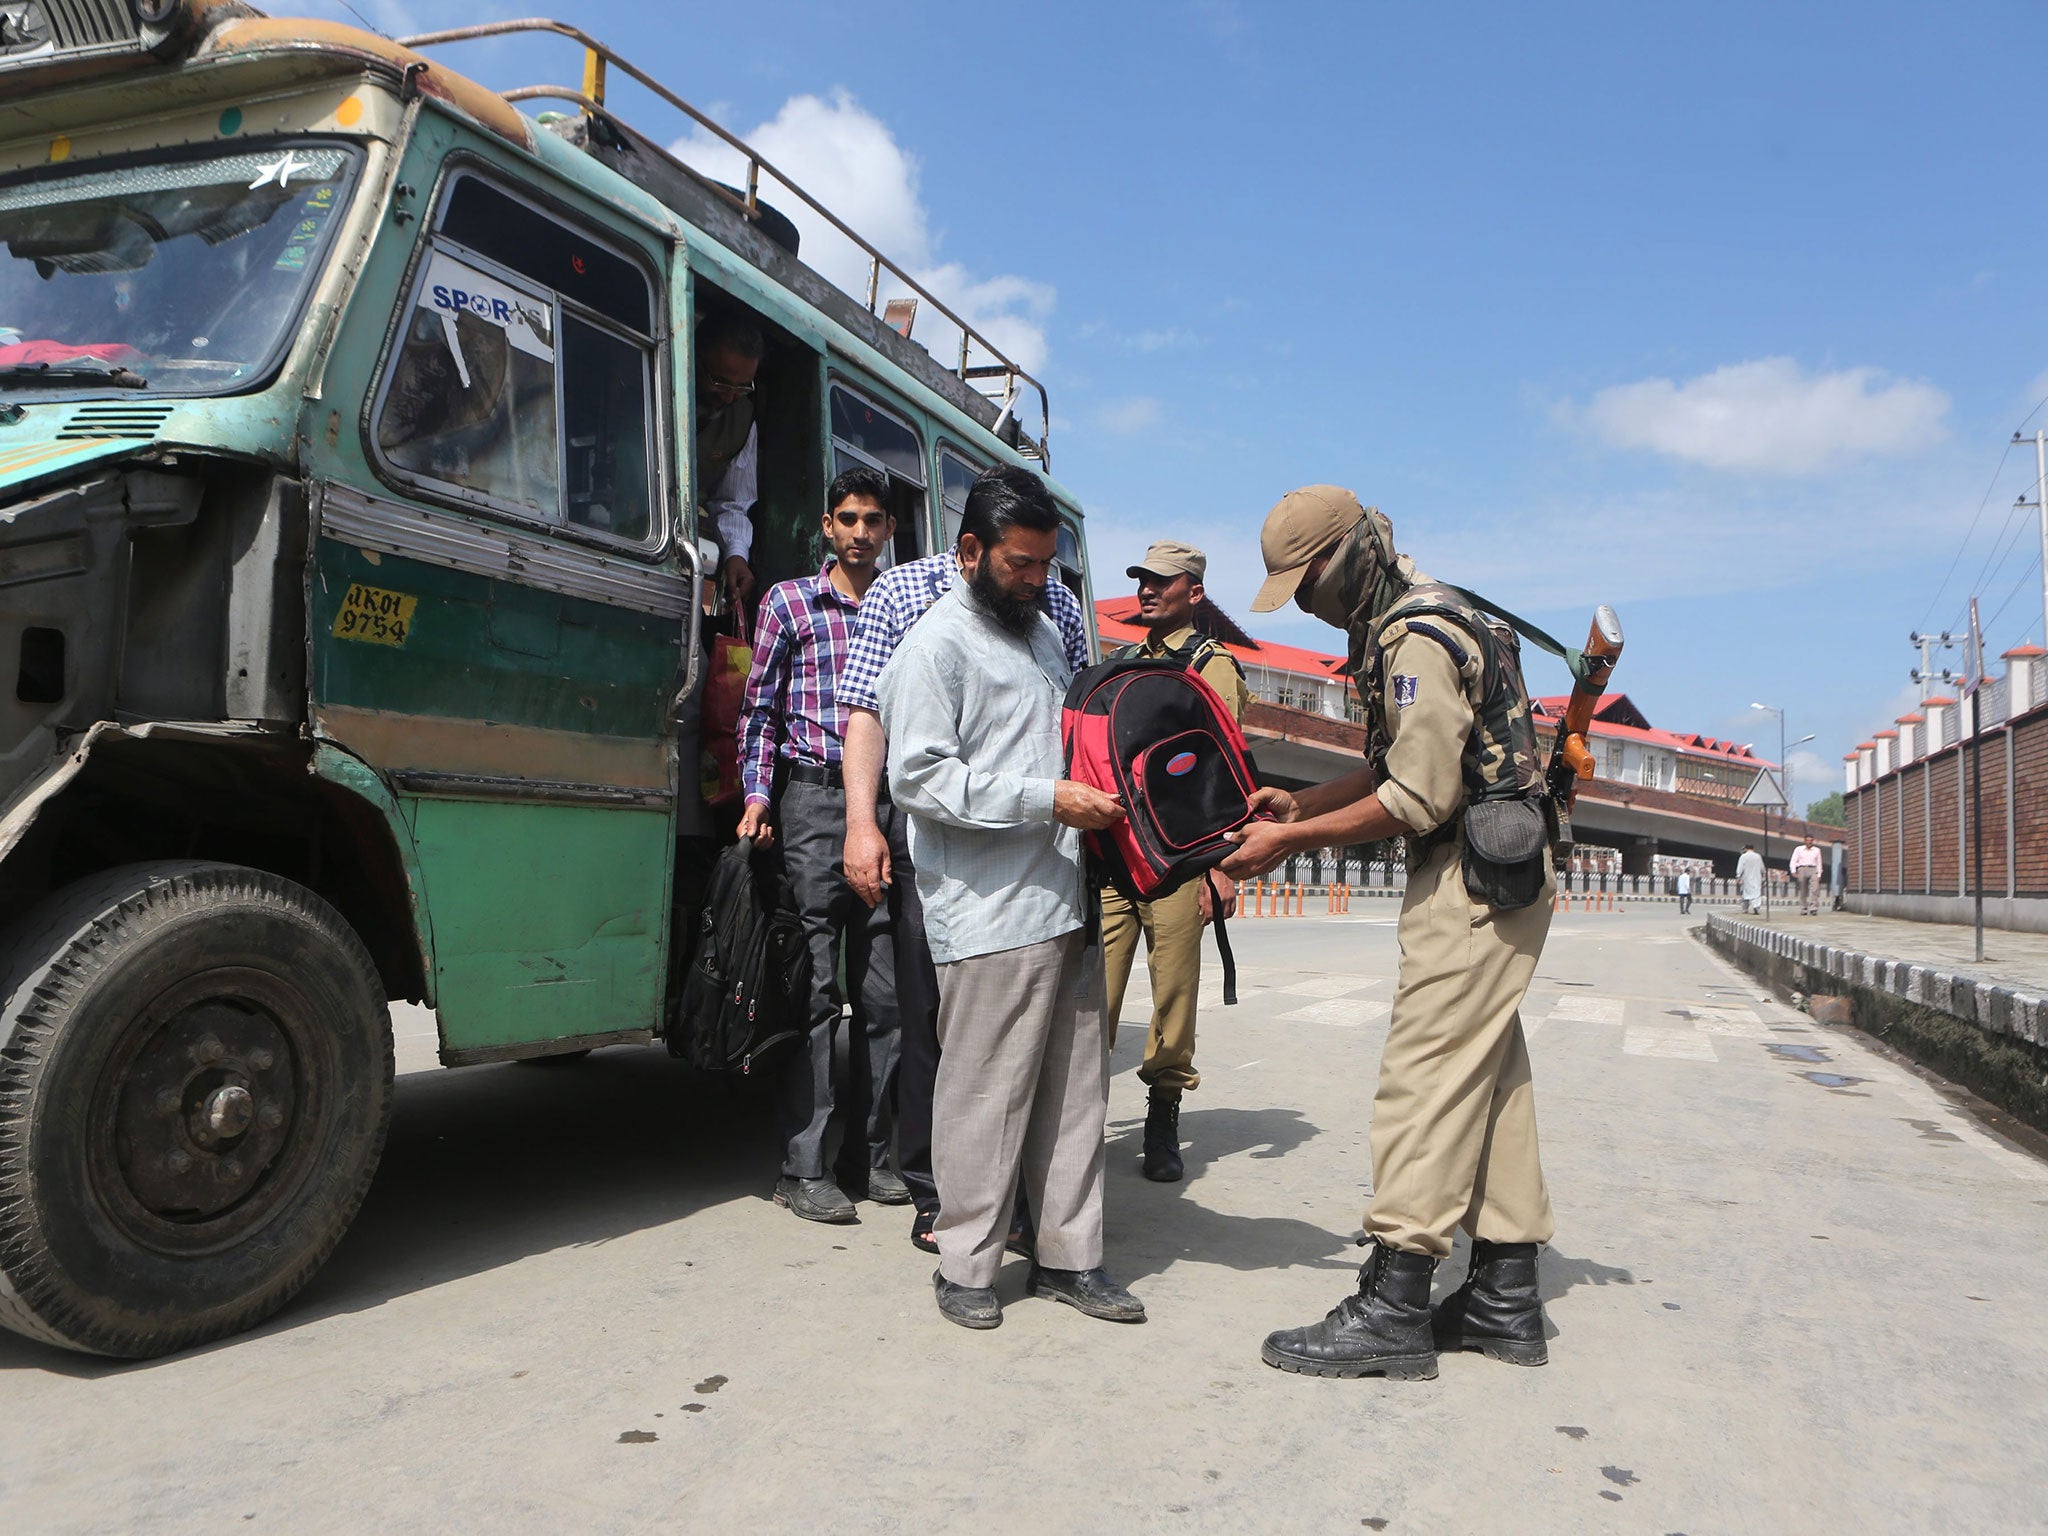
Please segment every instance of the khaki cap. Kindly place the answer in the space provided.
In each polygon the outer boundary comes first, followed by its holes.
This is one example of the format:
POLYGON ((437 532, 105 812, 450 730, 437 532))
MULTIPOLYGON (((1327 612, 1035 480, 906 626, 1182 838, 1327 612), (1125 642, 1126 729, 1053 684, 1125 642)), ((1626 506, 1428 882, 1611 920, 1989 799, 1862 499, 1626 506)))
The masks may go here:
POLYGON ((1171 540, 1157 540, 1150 545, 1142 562, 1127 568, 1127 576, 1135 578, 1148 574, 1165 577, 1187 574, 1197 583, 1205 581, 1207 558, 1201 550, 1187 544, 1171 540))
POLYGON ((1270 511, 1261 532, 1261 551, 1269 574, 1250 606, 1253 612, 1269 612, 1282 607, 1292 598, 1312 560, 1329 550, 1367 514, 1353 492, 1333 485, 1312 485, 1289 492, 1270 511))

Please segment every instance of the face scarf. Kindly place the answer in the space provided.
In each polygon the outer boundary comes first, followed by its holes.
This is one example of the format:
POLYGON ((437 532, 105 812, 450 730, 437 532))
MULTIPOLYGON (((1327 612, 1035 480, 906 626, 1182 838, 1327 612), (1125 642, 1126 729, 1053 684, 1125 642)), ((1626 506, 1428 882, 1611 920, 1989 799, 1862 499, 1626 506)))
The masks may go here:
POLYGON ((1368 509, 1366 516, 1340 540, 1312 594, 1311 613, 1349 635, 1354 676, 1359 672, 1375 621, 1422 578, 1409 558, 1394 551, 1390 519, 1376 509, 1368 509))

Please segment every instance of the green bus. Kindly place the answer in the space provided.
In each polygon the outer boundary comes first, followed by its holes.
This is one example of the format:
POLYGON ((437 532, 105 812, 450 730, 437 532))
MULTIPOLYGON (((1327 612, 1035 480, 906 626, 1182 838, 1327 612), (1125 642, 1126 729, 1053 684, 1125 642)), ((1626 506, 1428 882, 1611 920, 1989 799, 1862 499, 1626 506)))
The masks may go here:
MULTIPOLYGON (((681 961, 678 920, 715 844, 694 720, 709 555, 699 531, 692 334, 705 316, 738 313, 762 331, 755 567, 763 583, 815 568, 823 488, 839 466, 865 461, 890 477, 902 560, 948 544, 970 479, 999 460, 1048 469, 1043 386, 772 167, 627 60, 562 23, 517 22, 398 41, 329 23, 263 17, 235 0, 0 0, 0 743, 0 1323, 38 1340, 105 1355, 146 1358, 249 1327, 282 1306, 332 1252, 374 1175, 393 1101, 392 999, 432 1008, 444 1065, 540 1058, 662 1037, 681 961), (509 29, 559 35, 582 52, 581 87, 488 91, 425 50, 509 29), (728 140, 748 167, 743 187, 708 180, 622 121, 604 100, 620 74, 728 140), (799 259, 794 225, 760 197, 763 178, 864 253, 867 294, 846 294, 799 259), (911 339, 915 306, 877 304, 884 289, 908 289, 947 326, 941 359, 911 339)), ((1060 488, 1062 576, 1089 606, 1080 507, 1060 488)))

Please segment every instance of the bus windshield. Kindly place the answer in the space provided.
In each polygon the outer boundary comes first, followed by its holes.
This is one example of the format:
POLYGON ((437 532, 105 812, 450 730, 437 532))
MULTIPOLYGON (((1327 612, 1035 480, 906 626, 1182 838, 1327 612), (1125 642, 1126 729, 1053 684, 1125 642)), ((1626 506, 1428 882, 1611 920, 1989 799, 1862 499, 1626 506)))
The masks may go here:
POLYGON ((0 394, 146 389, 153 393, 206 394, 245 391, 265 379, 292 336, 302 297, 320 268, 356 171, 357 154, 349 148, 325 145, 282 146, 16 180, 0 190, 0 394))

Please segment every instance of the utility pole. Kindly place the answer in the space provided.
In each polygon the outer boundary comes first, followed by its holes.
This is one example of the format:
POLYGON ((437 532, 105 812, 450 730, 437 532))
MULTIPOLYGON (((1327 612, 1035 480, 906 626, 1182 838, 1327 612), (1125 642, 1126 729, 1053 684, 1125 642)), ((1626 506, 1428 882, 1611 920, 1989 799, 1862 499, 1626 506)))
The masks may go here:
POLYGON ((1944 631, 1938 634, 1925 634, 1916 631, 1909 633, 1909 642, 1918 648, 1920 653, 1920 666, 1909 673, 1910 678, 1920 686, 1920 701, 1924 704, 1930 695, 1930 688, 1936 681, 1945 682, 1952 680, 1952 675, 1946 668, 1937 673, 1932 669, 1931 652, 1936 646, 1945 649, 1954 648, 1963 644, 1963 638, 1944 631))
MULTIPOLYGON (((2039 520, 2042 563, 2044 637, 2048 637, 2048 432, 2038 429, 2033 436, 2037 462, 2037 478, 2035 507, 2039 520)), ((2026 440, 2016 431, 2011 442, 2016 446, 2026 440)), ((2025 498, 2021 497, 2018 504, 2025 505, 2025 498)))

